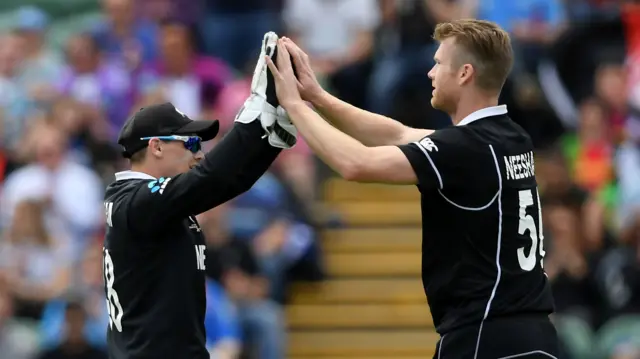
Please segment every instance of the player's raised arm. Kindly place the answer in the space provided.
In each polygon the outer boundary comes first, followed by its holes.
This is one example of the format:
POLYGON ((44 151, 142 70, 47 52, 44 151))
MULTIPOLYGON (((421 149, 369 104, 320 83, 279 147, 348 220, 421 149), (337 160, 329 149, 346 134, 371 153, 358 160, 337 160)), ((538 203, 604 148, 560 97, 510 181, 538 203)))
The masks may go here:
MULTIPOLYGON (((129 179, 132 173, 146 173, 147 181, 143 184, 132 188, 132 193, 113 204, 126 207, 116 209, 115 213, 128 214, 129 225, 145 228, 154 223, 176 220, 181 220, 190 215, 196 215, 220 204, 250 188, 279 153, 279 149, 270 146, 266 138, 262 138, 264 131, 259 121, 247 124, 237 123, 234 127, 216 147, 203 156, 200 150, 200 141, 212 138, 217 132, 218 125, 214 122, 204 130, 192 130, 187 127, 201 125, 201 121, 191 121, 185 118, 186 127, 181 128, 163 130, 145 126, 145 114, 156 123, 161 123, 170 128, 168 118, 173 111, 175 120, 183 116, 176 112, 170 103, 143 109, 131 119, 131 134, 125 134, 125 143, 142 142, 144 152, 132 157, 132 172, 121 172, 116 175, 116 181, 129 179), (154 171, 147 168, 157 168, 157 164, 183 160, 187 155, 194 158, 182 165, 190 167, 185 171, 179 171, 172 176, 158 177, 164 174, 160 170, 155 178, 154 171), (149 113, 155 110, 164 114, 149 113)), ((133 145, 124 144, 125 152, 134 151, 133 145)))
POLYGON ((307 107, 303 102, 286 107, 291 119, 314 152, 327 164, 344 178, 351 181, 364 182, 372 182, 398 184, 418 184, 417 176, 408 159, 397 146, 384 146, 368 147, 322 120, 313 110, 307 107))
MULTIPOLYGON (((264 173, 275 159, 282 148, 289 148, 295 144, 295 133, 285 112, 279 105, 274 95, 267 94, 268 85, 274 86, 272 80, 268 80, 265 59, 261 57, 256 68, 251 93, 236 117, 233 128, 214 149, 202 155, 200 141, 212 139, 218 132, 218 122, 192 121, 169 103, 153 106, 141 110, 128 120, 121 132, 119 142, 132 159, 132 168, 139 173, 147 174, 148 183, 144 186, 137 186, 122 204, 125 210, 116 213, 130 213, 127 223, 145 228, 158 222, 183 219, 191 215, 196 215, 224 203, 249 189, 264 173), (141 158, 137 159, 134 153, 141 153, 141 158)), ((261 53, 275 56, 276 33, 266 34, 261 53)))
POLYGON ((368 146, 378 146, 403 144, 418 140, 433 132, 432 130, 410 128, 391 118, 363 110, 333 96, 323 89, 319 84, 312 69, 308 55, 301 50, 294 42, 284 37, 283 42, 293 59, 299 81, 299 89, 303 99, 312 103, 318 112, 340 130, 368 146))
POLYGON ((299 92, 291 61, 281 39, 278 47, 281 55, 277 58, 277 67, 271 59, 266 60, 275 80, 276 90, 280 103, 288 112, 291 120, 296 126, 314 152, 326 163, 343 177, 353 181, 407 184, 417 184, 417 177, 410 163, 407 158, 398 147, 392 146, 367 147, 355 139, 335 128, 326 122, 303 102, 299 92))

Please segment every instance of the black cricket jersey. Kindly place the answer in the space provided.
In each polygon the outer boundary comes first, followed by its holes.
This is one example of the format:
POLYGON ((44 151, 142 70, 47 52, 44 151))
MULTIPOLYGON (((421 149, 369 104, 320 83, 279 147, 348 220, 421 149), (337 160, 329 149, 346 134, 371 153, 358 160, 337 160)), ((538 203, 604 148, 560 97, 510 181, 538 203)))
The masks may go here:
POLYGON ((129 171, 116 173, 116 181, 107 187, 104 203, 107 225, 103 251, 103 265, 106 297, 110 319, 107 337, 109 358, 116 359, 147 358, 210 358, 205 346, 204 318, 206 305, 205 288, 206 253, 205 240, 195 216, 224 202, 249 189, 267 169, 280 151, 270 146, 266 138, 262 139, 263 132, 260 122, 236 124, 232 130, 196 167, 185 173, 169 178, 155 178, 145 173, 129 171))
POLYGON ((547 314, 553 312, 553 301, 547 277, 543 269, 543 228, 540 203, 535 174, 532 142, 527 133, 508 117, 506 106, 496 106, 474 112, 457 125, 437 131, 417 142, 399 146, 409 160, 417 175, 421 194, 422 226, 422 281, 437 331, 442 334, 469 324, 478 324, 494 317, 536 313, 547 314))

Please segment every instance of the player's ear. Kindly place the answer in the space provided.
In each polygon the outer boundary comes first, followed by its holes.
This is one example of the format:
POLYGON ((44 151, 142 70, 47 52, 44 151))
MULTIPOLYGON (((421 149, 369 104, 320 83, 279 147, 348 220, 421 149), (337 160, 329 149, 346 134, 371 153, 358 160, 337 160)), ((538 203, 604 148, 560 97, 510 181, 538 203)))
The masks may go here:
POLYGON ((162 157, 163 148, 162 147, 162 142, 158 139, 154 138, 149 140, 148 149, 149 153, 154 156, 158 158, 162 157))
POLYGON ((469 64, 464 64, 460 67, 458 75, 458 81, 459 85, 463 85, 470 82, 472 77, 475 72, 473 65, 469 64))

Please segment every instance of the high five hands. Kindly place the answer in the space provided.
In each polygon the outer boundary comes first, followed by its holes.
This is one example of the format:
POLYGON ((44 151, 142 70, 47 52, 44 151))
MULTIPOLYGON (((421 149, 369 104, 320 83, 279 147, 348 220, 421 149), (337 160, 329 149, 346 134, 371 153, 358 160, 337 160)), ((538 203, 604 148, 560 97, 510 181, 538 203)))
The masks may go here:
POLYGON ((285 37, 278 39, 278 54, 275 65, 269 57, 265 58, 269 68, 273 75, 276 86, 276 92, 279 102, 285 109, 296 104, 306 101, 313 102, 324 94, 324 90, 320 85, 312 68, 309 60, 309 56, 302 50, 291 40, 285 37), (293 66, 294 64, 297 72, 294 73, 293 66))

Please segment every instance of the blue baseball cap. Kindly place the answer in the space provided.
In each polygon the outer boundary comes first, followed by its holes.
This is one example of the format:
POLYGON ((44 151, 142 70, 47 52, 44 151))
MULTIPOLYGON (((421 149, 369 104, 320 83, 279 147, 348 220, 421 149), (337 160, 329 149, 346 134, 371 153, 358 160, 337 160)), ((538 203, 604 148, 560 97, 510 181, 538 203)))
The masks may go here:
POLYGON ((44 31, 49 23, 49 17, 44 11, 37 7, 31 6, 23 6, 18 9, 16 14, 17 20, 16 26, 18 30, 35 31, 44 31))

